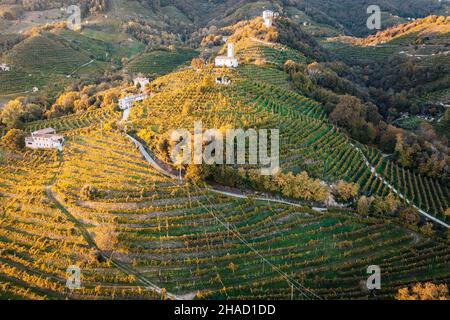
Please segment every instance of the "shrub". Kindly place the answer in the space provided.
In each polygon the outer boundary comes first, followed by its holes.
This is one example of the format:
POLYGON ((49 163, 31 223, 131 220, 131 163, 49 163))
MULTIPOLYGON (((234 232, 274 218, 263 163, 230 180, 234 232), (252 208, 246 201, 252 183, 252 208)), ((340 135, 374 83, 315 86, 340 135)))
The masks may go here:
POLYGON ((340 180, 333 188, 333 194, 336 198, 337 200, 341 202, 346 203, 353 200, 358 195, 359 189, 359 184, 353 183, 348 183, 342 180, 340 180))
POLYGON ((450 217, 450 208, 447 208, 444 213, 444 214, 446 217, 450 217))
POLYGON ((112 250, 116 250, 119 242, 118 232, 117 232, 115 227, 110 225, 102 225, 97 227, 96 227, 94 232, 95 234, 95 240, 98 247, 102 250, 110 251, 112 250))
POLYGON ((24 148, 25 146, 25 134, 22 130, 18 129, 12 129, 7 132, 7 133, 2 139, 2 143, 8 148, 14 150, 20 150, 24 148))
POLYGON ((430 282, 423 284, 419 283, 415 284, 412 288, 407 288, 409 287, 399 289, 395 299, 399 300, 449 300, 449 294, 447 285, 445 284, 436 285, 430 282))
POLYGON ((80 191, 80 199, 83 200, 87 201, 90 200, 94 200, 98 195, 98 191, 96 187, 89 185, 85 185, 80 191))
POLYGON ((429 236, 433 236, 434 234, 433 224, 429 222, 425 224, 419 230, 425 235, 429 236))
POLYGON ((418 224, 420 220, 420 217, 418 212, 415 208, 411 207, 405 209, 400 212, 400 216, 401 220, 407 224, 412 225, 414 226, 418 224))
POLYGON ((360 215, 366 216, 370 213, 370 209, 373 198, 369 198, 365 196, 362 196, 359 200, 358 199, 357 210, 360 215))

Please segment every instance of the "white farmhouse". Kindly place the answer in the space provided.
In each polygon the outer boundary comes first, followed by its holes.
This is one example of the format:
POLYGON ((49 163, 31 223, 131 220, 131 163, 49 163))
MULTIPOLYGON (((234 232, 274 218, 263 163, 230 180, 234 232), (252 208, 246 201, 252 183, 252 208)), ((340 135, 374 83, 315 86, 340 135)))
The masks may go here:
POLYGON ((140 94, 138 95, 130 96, 123 98, 119 100, 119 105, 120 109, 125 110, 130 109, 136 101, 140 101, 144 100, 147 96, 147 94, 140 94))
POLYGON ((238 66, 238 61, 235 57, 234 52, 234 45, 235 44, 232 43, 228 44, 228 49, 227 56, 220 56, 216 57, 215 62, 215 66, 218 67, 222 67, 237 68, 238 66))
POLYGON ((276 14, 272 11, 270 10, 267 10, 263 11, 263 16, 264 24, 268 27, 270 28, 273 24, 273 19, 275 15, 276 14))
POLYGON ((9 65, 2 63, 4 64, 0 64, 0 70, 3 71, 9 71, 11 70, 10 66, 7 66, 9 65))
POLYGON ((148 78, 142 77, 138 77, 134 79, 134 84, 136 87, 139 83, 141 91, 144 91, 146 87, 146 85, 150 83, 150 80, 148 78))
POLYGON ((45 129, 39 130, 32 133, 31 137, 25 137, 25 144, 27 148, 36 149, 55 149, 62 150, 63 145, 65 141, 64 137, 61 135, 57 135, 55 129, 51 128, 47 128, 45 129))

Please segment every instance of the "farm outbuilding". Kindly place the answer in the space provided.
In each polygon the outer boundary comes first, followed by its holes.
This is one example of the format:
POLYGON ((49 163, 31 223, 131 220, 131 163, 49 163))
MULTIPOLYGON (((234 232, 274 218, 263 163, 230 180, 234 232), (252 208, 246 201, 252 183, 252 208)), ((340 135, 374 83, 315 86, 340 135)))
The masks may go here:
POLYGON ((56 134, 56 130, 52 128, 46 128, 33 132, 30 137, 25 138, 25 144, 27 148, 36 149, 55 149, 62 150, 63 145, 65 141, 64 136, 56 134))
POLYGON ((234 50, 234 45, 235 44, 232 43, 228 44, 227 56, 220 56, 216 57, 215 61, 215 65, 216 67, 220 67, 237 68, 238 66, 238 61, 235 57, 234 50))

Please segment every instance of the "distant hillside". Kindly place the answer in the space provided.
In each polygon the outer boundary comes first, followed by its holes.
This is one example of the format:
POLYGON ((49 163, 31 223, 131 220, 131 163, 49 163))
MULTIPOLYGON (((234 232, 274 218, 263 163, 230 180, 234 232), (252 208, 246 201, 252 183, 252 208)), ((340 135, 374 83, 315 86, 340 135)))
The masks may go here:
POLYGON ((253 51, 255 46, 265 46, 264 50, 269 50, 278 46, 285 46, 285 48, 277 48, 279 52, 272 52, 272 54, 281 55, 283 52, 286 59, 278 62, 283 63, 289 59, 298 60, 299 53, 310 60, 325 60, 328 54, 316 40, 303 30, 299 25, 294 23, 291 19, 283 17, 275 19, 273 27, 267 28, 263 23, 262 18, 259 17, 250 21, 241 22, 229 28, 224 29, 232 33, 228 41, 236 43, 238 48, 248 51, 249 47, 252 48, 248 53, 247 57, 254 59, 260 56, 253 51), (294 48, 296 52, 292 51, 294 48))
POLYGON ((10 1, 1 1, 8 3, 8 2, 16 4, 20 6, 25 10, 30 11, 39 11, 53 9, 57 9, 61 8, 65 6, 74 5, 78 5, 85 12, 95 13, 102 12, 108 9, 109 0, 18 0, 10 1))
MULTIPOLYGON (((364 36, 374 33, 366 28, 366 21, 368 16, 366 12, 368 6, 374 4, 372 0, 323 0, 319 1, 297 0, 285 0, 263 1, 253 0, 249 1, 235 0, 215 1, 205 0, 163 0, 159 1, 147 0, 140 0, 141 3, 145 3, 161 10, 168 7, 174 7, 187 16, 197 27, 212 26, 221 27, 232 24, 244 19, 251 19, 260 14, 263 9, 273 9, 292 18, 296 18, 302 21, 309 21, 316 25, 321 25, 343 31, 348 34, 359 36, 364 36)), ((400 23, 407 18, 421 18, 433 14, 437 14, 443 11, 445 4, 437 0, 412 0, 408 1, 398 0, 383 0, 377 2, 383 12, 383 22, 386 27, 400 23)))
POLYGON ((403 24, 393 27, 357 42, 360 44, 368 46, 372 46, 388 42, 392 42, 396 44, 400 44, 404 45, 409 44, 435 44, 437 43, 442 44, 442 40, 449 44, 450 36, 450 16, 446 17, 442 16, 431 16, 426 18, 403 24))
POLYGON ((342 28, 348 34, 356 36, 366 36, 374 32, 366 27, 366 23, 368 16, 366 12, 368 6, 375 4, 379 6, 383 13, 382 20, 382 25, 383 29, 402 22, 407 18, 422 18, 440 12, 445 5, 438 0, 379 0, 375 2, 371 0, 333 0, 311 1, 306 0, 294 1, 285 0, 286 3, 295 3, 297 7, 304 7, 307 14, 315 21, 324 24, 342 28))
POLYGON ((10 65, 12 71, 0 73, 0 94, 23 93, 29 93, 36 86, 40 91, 47 87, 58 89, 62 89, 64 85, 80 77, 92 78, 103 74, 105 70, 109 69, 113 48, 106 43, 85 37, 65 29, 56 29, 51 31, 43 31, 30 35, 0 56, 1 61, 10 65))

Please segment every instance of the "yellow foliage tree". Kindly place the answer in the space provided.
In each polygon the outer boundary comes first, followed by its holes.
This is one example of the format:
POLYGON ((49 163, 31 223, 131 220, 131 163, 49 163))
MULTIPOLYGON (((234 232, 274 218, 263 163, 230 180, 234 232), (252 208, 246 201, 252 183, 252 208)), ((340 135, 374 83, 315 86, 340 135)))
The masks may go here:
POLYGON ((335 195, 338 200, 343 202, 347 202, 355 198, 358 194, 360 186, 356 183, 348 183, 342 180, 340 180, 335 186, 333 190, 334 195, 335 195))
POLYGON ((106 250, 108 251, 113 250, 117 250, 117 248, 119 241, 119 235, 114 226, 108 225, 102 225, 95 228, 95 240, 98 247, 102 250, 106 250))
POLYGON ((409 287, 399 289, 395 299, 399 300, 449 300, 449 293, 447 285, 445 284, 436 285, 430 282, 424 283, 425 284, 419 283, 415 284, 412 288, 407 288, 409 287))

